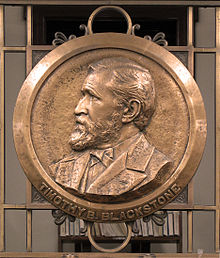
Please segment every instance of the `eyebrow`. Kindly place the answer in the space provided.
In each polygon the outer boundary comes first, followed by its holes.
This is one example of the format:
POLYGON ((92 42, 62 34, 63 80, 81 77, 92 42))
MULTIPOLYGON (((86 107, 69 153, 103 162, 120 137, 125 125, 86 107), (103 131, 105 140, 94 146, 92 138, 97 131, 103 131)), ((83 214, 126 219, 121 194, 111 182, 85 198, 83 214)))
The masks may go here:
POLYGON ((82 88, 83 89, 80 91, 85 92, 87 91, 89 94, 93 95, 98 98, 101 98, 101 95, 93 88, 91 83, 86 83, 82 88))

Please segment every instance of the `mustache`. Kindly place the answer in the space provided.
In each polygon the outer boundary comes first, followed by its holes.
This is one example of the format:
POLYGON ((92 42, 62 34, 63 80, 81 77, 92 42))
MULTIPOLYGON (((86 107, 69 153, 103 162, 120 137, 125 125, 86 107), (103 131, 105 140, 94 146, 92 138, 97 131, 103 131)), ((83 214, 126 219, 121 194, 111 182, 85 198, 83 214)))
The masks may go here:
POLYGON ((74 130, 73 131, 70 136, 69 143, 75 151, 80 151, 91 146, 95 144, 94 139, 96 138, 94 130, 95 124, 87 117, 83 115, 81 116, 76 117, 75 126, 74 130))
POLYGON ((79 138, 84 137, 91 133, 91 127, 95 126, 94 125, 87 116, 83 115, 79 115, 81 116, 77 116, 75 122, 75 127, 73 131, 70 136, 69 144, 71 144, 72 141, 75 141, 76 138, 79 138))
POLYGON ((76 126, 81 125, 85 126, 87 128, 90 123, 91 123, 90 119, 86 116, 84 115, 80 115, 82 116, 77 116, 76 119, 76 126))

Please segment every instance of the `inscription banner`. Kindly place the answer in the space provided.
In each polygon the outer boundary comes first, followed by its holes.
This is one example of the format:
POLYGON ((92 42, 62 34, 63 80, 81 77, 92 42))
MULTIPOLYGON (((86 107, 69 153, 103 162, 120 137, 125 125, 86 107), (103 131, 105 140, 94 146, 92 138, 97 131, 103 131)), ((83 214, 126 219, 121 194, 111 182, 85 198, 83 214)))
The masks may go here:
POLYGON ((42 182, 42 183, 39 189, 41 194, 56 206, 63 210, 67 213, 85 220, 92 221, 108 221, 112 222, 127 221, 131 220, 132 221, 142 217, 147 216, 153 212, 164 206, 164 204, 168 203, 174 196, 181 192, 181 188, 175 184, 163 194, 157 198, 143 205, 133 209, 125 210, 119 212, 109 211, 105 212, 81 207, 73 203, 68 201, 57 193, 52 190, 46 183, 42 182))

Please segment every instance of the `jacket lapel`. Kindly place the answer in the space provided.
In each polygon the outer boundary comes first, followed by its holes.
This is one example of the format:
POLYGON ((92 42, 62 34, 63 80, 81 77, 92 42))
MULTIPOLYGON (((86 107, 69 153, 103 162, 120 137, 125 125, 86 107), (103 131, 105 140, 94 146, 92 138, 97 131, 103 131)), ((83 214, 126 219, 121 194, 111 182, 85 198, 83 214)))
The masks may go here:
POLYGON ((126 168, 126 163, 127 153, 124 153, 118 157, 100 176, 92 183, 88 189, 88 192, 94 193, 97 191, 95 190, 102 187, 105 185, 119 174, 126 168))
POLYGON ((132 144, 128 151, 128 156, 126 166, 127 169, 136 170, 141 172, 145 172, 151 158, 154 152, 154 147, 150 145, 142 133, 140 137, 134 144, 132 144))
POLYGON ((74 164, 74 168, 72 172, 71 173, 71 182, 70 187, 75 189, 78 190, 79 190, 80 184, 85 171, 89 161, 90 157, 90 153, 88 152, 86 152, 86 153, 75 160, 74 164))
POLYGON ((56 164, 50 166, 50 169, 57 172, 56 173, 55 180, 60 184, 65 186, 66 187, 72 188, 78 191, 82 177, 89 161, 90 155, 89 151, 82 153, 75 153, 63 159, 59 162, 56 164))
POLYGON ((147 176, 145 173, 146 167, 147 167, 152 156, 154 151, 154 147, 150 145, 142 133, 137 141, 130 145, 127 152, 122 153, 94 182, 89 186, 88 193, 98 194, 98 190, 102 192, 102 194, 114 194, 109 190, 111 189, 119 194, 126 192, 132 189, 142 182, 147 176), (117 187, 117 189, 114 188, 117 187))

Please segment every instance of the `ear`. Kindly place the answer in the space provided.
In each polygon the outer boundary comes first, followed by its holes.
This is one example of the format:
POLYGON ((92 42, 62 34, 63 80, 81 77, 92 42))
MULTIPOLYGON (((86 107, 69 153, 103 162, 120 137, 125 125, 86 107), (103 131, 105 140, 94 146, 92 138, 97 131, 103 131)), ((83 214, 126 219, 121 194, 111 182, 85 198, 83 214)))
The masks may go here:
POLYGON ((123 111, 122 122, 124 123, 128 123, 132 121, 139 115, 141 108, 141 104, 139 100, 135 99, 131 99, 128 104, 129 105, 125 107, 123 111))

